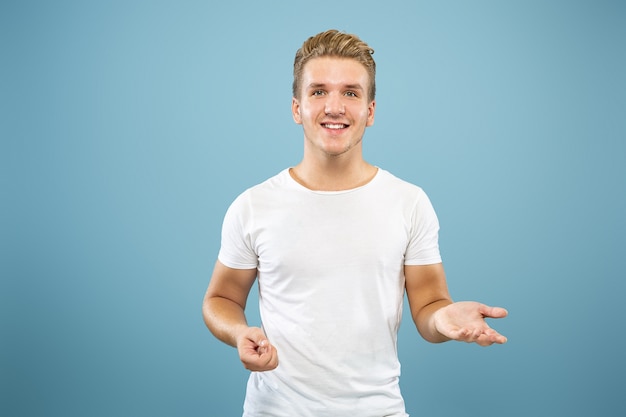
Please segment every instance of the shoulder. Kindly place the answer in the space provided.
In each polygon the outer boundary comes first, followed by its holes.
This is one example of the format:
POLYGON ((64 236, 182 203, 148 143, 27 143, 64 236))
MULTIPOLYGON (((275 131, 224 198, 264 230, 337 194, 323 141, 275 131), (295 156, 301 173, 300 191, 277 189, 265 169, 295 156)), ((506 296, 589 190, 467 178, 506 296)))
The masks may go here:
POLYGON ((284 191, 293 185, 290 182, 290 177, 287 169, 282 170, 282 171, 258 184, 251 186, 239 194, 231 204, 231 209, 236 207, 240 210, 245 210, 246 207, 262 205, 264 201, 271 201, 276 199, 285 194, 284 191))
POLYGON ((245 198, 254 201, 262 200, 267 198, 272 199, 285 194, 286 191, 293 187, 293 181, 290 176, 288 169, 284 169, 275 175, 245 190, 238 198, 245 198))
POLYGON ((391 204, 395 204, 399 205, 409 212, 414 213, 419 213, 434 212, 434 208, 429 197, 422 187, 400 178, 385 170, 379 168, 379 173, 377 177, 377 193, 379 198, 389 200, 391 204))
POLYGON ((413 183, 407 181, 396 176, 390 172, 379 167, 379 172, 376 179, 379 186, 379 188, 389 190, 394 193, 402 193, 403 195, 407 194, 414 197, 425 195, 424 190, 419 186, 413 183))

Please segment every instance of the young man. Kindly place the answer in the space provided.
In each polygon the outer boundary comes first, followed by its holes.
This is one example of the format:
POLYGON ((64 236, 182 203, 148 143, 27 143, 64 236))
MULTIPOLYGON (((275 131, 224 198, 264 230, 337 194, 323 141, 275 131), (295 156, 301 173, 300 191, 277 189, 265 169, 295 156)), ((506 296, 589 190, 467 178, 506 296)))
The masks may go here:
POLYGON ((413 319, 422 337, 431 342, 457 340, 487 345, 506 342, 506 338, 489 327, 484 319, 506 317, 506 310, 473 302, 453 302, 449 295, 438 246, 438 219, 424 191, 363 160, 362 139, 366 128, 375 122, 375 65, 370 47, 356 36, 331 30, 309 38, 295 54, 292 110, 294 121, 303 126, 304 152, 301 162, 241 194, 230 207, 224 219, 221 250, 203 303, 203 316, 208 327, 219 340, 236 347, 243 365, 252 372, 248 382, 243 417, 264 416, 357 416, 362 417, 407 416, 399 387, 400 366, 397 355, 397 335, 405 290, 413 319), (248 326, 244 312, 249 290, 258 278, 262 329, 248 326))

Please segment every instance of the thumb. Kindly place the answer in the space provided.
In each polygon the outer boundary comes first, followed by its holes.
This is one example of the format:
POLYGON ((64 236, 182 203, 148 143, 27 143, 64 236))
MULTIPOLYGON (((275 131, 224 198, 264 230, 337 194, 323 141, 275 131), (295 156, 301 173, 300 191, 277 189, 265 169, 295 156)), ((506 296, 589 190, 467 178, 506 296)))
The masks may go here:
POLYGON ((270 349, 270 344, 265 334, 262 329, 258 328, 257 327, 257 331, 253 338, 254 342, 256 345, 256 349, 258 354, 262 354, 267 353, 270 349))
POLYGON ((503 318, 507 316, 509 312, 505 309, 501 307, 492 307, 484 305, 481 309, 481 314, 486 317, 495 318, 503 318))

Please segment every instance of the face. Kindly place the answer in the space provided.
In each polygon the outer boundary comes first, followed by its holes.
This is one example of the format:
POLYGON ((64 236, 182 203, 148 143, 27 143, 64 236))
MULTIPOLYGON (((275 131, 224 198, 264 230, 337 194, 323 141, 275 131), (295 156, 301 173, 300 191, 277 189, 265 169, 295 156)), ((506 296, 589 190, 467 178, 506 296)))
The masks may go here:
POLYGON ((313 59, 306 63, 303 70, 300 97, 292 100, 292 110, 294 121, 303 126, 305 138, 305 152, 310 151, 333 157, 345 154, 351 151, 360 153, 362 138, 366 128, 374 123, 375 100, 368 100, 369 77, 365 67, 353 59, 330 57, 322 57, 313 59))

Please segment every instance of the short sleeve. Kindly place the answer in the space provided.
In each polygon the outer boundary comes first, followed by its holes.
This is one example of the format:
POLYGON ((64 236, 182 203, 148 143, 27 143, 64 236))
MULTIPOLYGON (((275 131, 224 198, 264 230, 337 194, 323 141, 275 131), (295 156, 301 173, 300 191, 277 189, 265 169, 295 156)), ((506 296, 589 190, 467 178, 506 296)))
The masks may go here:
POLYGON ((258 257, 253 248, 250 237, 250 226, 252 219, 248 192, 245 192, 235 199, 226 212, 222 226, 221 245, 218 258, 221 263, 228 267, 238 269, 252 269, 257 267, 258 261, 258 257))
POLYGON ((439 231, 439 224, 437 216, 429 198, 424 191, 420 189, 420 193, 418 194, 412 214, 411 221, 410 239, 405 256, 405 265, 426 265, 438 263, 442 261, 439 249, 438 239, 439 231))

